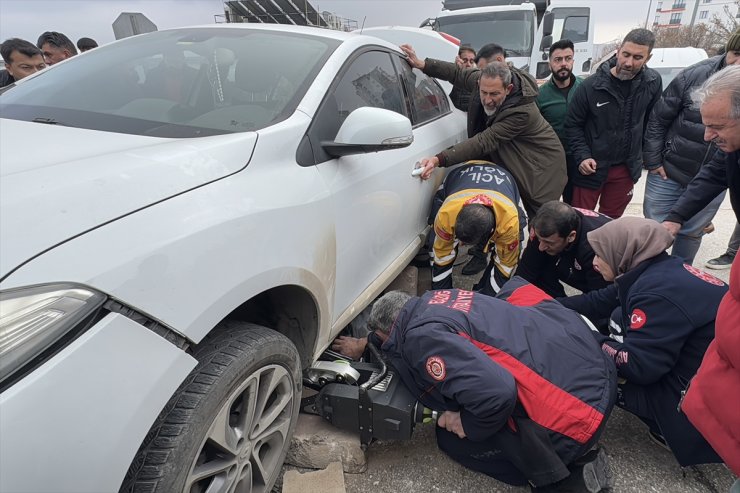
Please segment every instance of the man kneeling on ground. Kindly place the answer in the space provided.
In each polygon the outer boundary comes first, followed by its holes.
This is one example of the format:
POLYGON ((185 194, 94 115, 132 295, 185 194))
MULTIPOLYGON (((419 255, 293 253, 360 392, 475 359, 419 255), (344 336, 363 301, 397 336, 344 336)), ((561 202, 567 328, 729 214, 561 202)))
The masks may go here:
POLYGON ((360 357, 368 339, 379 347, 410 391, 426 406, 441 413, 436 428, 438 447, 452 458, 467 467, 513 485, 531 484, 534 491, 582 491, 597 492, 610 486, 605 451, 592 449, 600 436, 616 398, 616 374, 614 364, 601 351, 588 326, 578 314, 565 308, 537 288, 515 277, 494 298, 463 290, 430 291, 421 297, 413 297, 398 291, 388 293, 374 304, 368 321, 369 339, 339 338, 332 347, 351 357, 360 357))
POLYGON ((451 171, 435 197, 434 216, 434 232, 432 272, 432 289, 447 289, 453 287, 452 273, 458 245, 462 243, 477 248, 485 255, 491 250, 491 259, 481 279, 474 289, 489 295, 495 295, 509 278, 517 265, 526 228, 526 217, 517 186, 512 175, 502 167, 487 161, 467 161, 466 166, 451 171))
POLYGON ((574 208, 563 202, 551 201, 544 204, 530 222, 531 228, 530 239, 519 262, 516 274, 540 288, 553 297, 565 297, 565 291, 560 281, 583 292, 606 288, 609 284, 593 267, 594 252, 587 239, 587 233, 602 226, 611 220, 609 217, 590 210, 574 208))

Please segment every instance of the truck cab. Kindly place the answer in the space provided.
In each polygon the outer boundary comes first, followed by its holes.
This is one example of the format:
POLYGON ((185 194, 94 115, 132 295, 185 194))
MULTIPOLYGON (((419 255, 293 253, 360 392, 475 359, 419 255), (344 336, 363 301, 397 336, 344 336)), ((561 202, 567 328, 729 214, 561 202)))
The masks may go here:
POLYGON ((593 38, 594 30, 589 4, 582 0, 444 0, 442 9, 436 18, 424 21, 421 26, 449 34, 459 39, 462 45, 469 45, 477 50, 487 43, 497 43, 506 50, 507 60, 517 67, 528 71, 537 79, 541 80, 549 77, 548 51, 553 42, 565 38, 572 40, 575 48, 574 75, 587 75, 590 71, 593 54, 593 38))

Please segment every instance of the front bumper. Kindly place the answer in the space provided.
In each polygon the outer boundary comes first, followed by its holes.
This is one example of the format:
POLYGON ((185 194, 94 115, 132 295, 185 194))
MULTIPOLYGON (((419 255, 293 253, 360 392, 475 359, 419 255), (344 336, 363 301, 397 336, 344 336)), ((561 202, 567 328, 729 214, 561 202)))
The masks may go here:
POLYGON ((151 331, 122 315, 110 313, 53 357, 2 393, 0 399, 0 492, 72 492, 76 493, 117 491, 128 468, 144 437, 171 396, 197 363, 195 359, 151 331))

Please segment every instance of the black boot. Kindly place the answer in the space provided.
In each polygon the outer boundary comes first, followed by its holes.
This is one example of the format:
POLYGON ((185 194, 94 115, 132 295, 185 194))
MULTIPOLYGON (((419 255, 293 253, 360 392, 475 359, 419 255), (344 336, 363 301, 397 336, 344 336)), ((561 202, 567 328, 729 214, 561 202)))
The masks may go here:
POLYGON ((539 487, 531 487, 532 493, 604 493, 610 491, 613 485, 610 471, 607 456, 604 450, 600 448, 590 452, 574 462, 569 468, 571 472, 570 476, 556 483, 539 487))

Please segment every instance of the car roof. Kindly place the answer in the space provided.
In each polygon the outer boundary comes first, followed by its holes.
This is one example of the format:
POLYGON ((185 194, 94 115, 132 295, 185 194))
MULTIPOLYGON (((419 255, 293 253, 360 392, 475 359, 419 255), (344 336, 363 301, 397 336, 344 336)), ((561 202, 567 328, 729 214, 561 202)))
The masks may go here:
POLYGON ((703 49, 692 47, 684 47, 682 48, 654 48, 650 59, 647 63, 648 67, 654 68, 665 67, 686 67, 700 61, 708 58, 707 53, 703 49))

